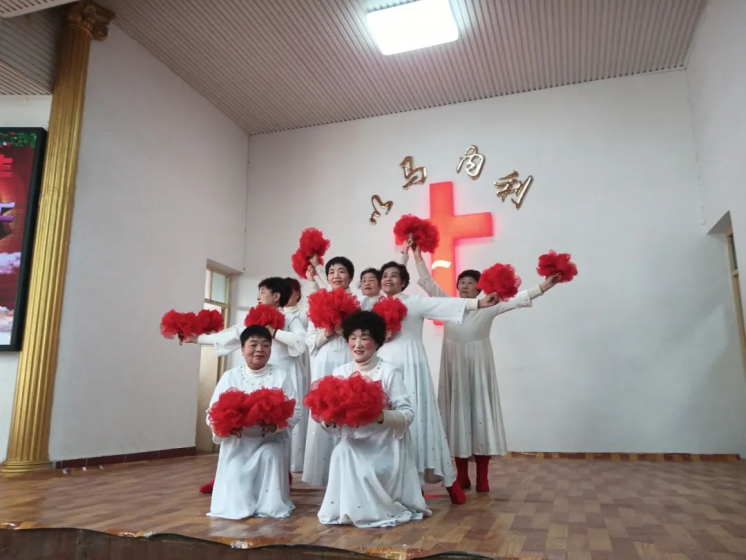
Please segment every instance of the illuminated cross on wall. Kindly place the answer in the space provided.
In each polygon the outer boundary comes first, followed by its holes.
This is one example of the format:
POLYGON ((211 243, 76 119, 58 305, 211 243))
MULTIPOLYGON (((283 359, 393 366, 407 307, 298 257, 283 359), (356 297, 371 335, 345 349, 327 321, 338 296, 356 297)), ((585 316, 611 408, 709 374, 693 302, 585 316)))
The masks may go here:
POLYGON ((471 214, 455 215, 454 202, 453 183, 449 181, 430 184, 430 219, 438 228, 440 235, 440 242, 438 248, 432 256, 433 262, 440 260, 452 263, 449 268, 439 267, 433 270, 433 276, 436 281, 447 294, 456 296, 456 279, 459 272, 456 256, 456 246, 460 240, 474 238, 489 237, 493 235, 492 212, 484 212, 471 214))

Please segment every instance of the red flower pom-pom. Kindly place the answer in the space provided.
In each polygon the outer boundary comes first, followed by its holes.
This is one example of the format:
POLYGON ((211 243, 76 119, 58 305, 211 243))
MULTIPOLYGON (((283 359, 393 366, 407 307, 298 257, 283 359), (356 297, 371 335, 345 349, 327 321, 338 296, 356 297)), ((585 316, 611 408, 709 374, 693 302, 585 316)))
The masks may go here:
POLYGON ((537 272, 540 276, 547 278, 556 274, 559 275, 558 282, 563 283, 570 282, 578 273, 577 266, 571 260, 571 255, 568 253, 557 253, 552 250, 550 252, 539 257, 537 272))
POLYGON ((195 335, 214 333, 222 330, 224 326, 224 322, 222 314, 217 310, 211 310, 203 309, 197 313, 196 318, 195 325, 193 330, 195 335))
POLYGON ((291 256, 291 262, 294 270, 300 278, 305 278, 307 269, 310 264, 309 258, 315 254, 319 259, 319 263, 323 264, 323 257, 330 246, 330 241, 324 237, 321 231, 315 228, 307 228, 302 233, 299 240, 299 249, 291 256))
POLYGON ((208 415, 213 432, 219 437, 226 438, 232 435, 240 437, 241 431, 245 425, 245 417, 248 411, 247 400, 248 394, 235 388, 231 388, 222 393, 208 411, 208 415))
POLYGON ((345 401, 346 386, 344 378, 329 375, 319 379, 312 384, 309 392, 303 400, 303 405, 310 410, 312 418, 318 423, 332 423, 341 424, 344 419, 344 412, 341 405, 345 401))
POLYGON ((243 424, 245 427, 256 426, 263 426, 271 424, 275 424, 278 430, 286 428, 289 420, 293 415, 296 401, 293 399, 288 399, 282 389, 278 388, 262 388, 248 394, 244 403, 248 410, 245 416, 243 424))
POLYGON ((311 390, 303 400, 303 404, 310 409, 312 417, 317 423, 334 423, 339 426, 347 426, 354 427, 367 425, 375 421, 384 409, 387 403, 387 397, 380 381, 373 381, 356 372, 348 378, 337 377, 332 375, 321 378, 312 384, 311 390))
POLYGON ((244 325, 248 327, 253 325, 268 326, 274 329, 281 329, 284 327, 285 317, 283 313, 276 308, 266 304, 259 304, 250 309, 244 321, 244 325))
POLYGON ((292 267, 296 274, 301 278, 305 279, 307 269, 310 263, 307 257, 303 255, 303 254, 299 248, 291 257, 291 261, 292 267))
POLYGON ((382 317, 386 324, 386 329, 393 332, 401 332, 402 322, 406 316, 408 311, 406 306, 400 299, 392 297, 382 297, 373 306, 372 311, 382 317))
POLYGON ((181 313, 171 310, 163 315, 160 326, 161 334, 168 339, 172 339, 177 336, 182 340, 194 334, 194 328, 197 317, 196 313, 181 313))
POLYGON ((394 227, 394 232, 397 244, 403 244, 412 233, 414 239, 414 243, 424 252, 433 253, 437 248, 439 244, 440 238, 437 227, 429 220, 424 220, 416 216, 409 214, 405 214, 396 223, 394 227))
POLYGON ((351 427, 364 426, 376 421, 379 416, 386 406, 388 401, 387 396, 380 381, 374 381, 356 372, 346 379, 347 388, 346 399, 343 404, 344 416, 343 424, 351 427))
POLYGON ((515 296, 521 284, 521 279, 516 275, 515 270, 511 265, 506 265, 498 263, 484 270, 477 285, 477 288, 483 290, 485 294, 489 294, 496 293, 501 301, 505 301, 515 296))
POLYGON ((310 295, 308 299, 308 303, 309 307, 308 314, 309 319, 313 322, 316 327, 327 329, 333 329, 338 325, 350 314, 360 308, 359 301, 355 296, 341 288, 338 288, 331 291, 324 290, 320 290, 310 295))

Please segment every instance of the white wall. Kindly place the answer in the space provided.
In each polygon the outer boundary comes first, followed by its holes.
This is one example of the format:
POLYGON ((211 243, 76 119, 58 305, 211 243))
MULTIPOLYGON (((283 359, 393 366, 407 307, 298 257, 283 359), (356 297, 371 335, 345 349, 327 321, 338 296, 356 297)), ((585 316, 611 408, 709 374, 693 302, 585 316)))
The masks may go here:
MULTIPOLYGON (((48 129, 51 100, 51 96, 4 96, 0 97, 0 127, 39 127, 48 129)), ((4 461, 7 456, 7 449, 15 390, 18 359, 18 352, 1 352, 0 357, 0 462, 4 461)))
POLYGON ((193 446, 195 442, 199 354, 198 348, 163 339, 159 333, 160 318, 167 309, 198 310, 202 305, 206 262, 208 258, 236 270, 243 269, 248 136, 117 27, 112 27, 107 41, 92 46, 63 317, 49 456, 54 460, 193 446))
MULTIPOLYGON (((249 304, 256 279, 269 274, 291 274, 290 257, 302 228, 317 225, 333 240, 331 255, 349 255, 358 268, 382 263, 393 255, 393 224, 402 213, 428 214, 428 193, 422 185, 403 192, 399 161, 412 154, 417 165, 427 165, 430 181, 455 181, 457 213, 492 210, 496 227, 494 242, 465 244, 459 251, 460 268, 483 268, 497 261, 515 264, 527 287, 536 282, 536 257, 551 248, 572 253, 581 270, 576 282, 549 293, 531 309, 500 317, 492 333, 509 446, 513 450, 725 453, 746 452, 746 392, 737 343, 725 248, 703 231, 685 73, 677 72, 605 81, 347 123, 253 137, 250 145, 247 270, 239 298, 249 304), (536 178, 520 212, 496 199, 492 181, 514 169, 536 178), (478 183, 454 172, 459 156, 469 144, 477 144, 488 160, 478 183), (368 224, 373 193, 395 201, 394 211, 376 226, 368 224)), ((428 324, 425 336, 431 364, 439 364, 440 331, 428 324)))
MULTIPOLYGON (((746 112, 743 107, 746 96, 746 75, 743 71, 743 56, 746 51, 746 3, 741 0, 717 0, 709 3, 694 43, 686 73, 688 83, 700 184, 702 192, 706 230, 710 230, 726 212, 730 212, 740 263, 746 262, 746 160, 743 155, 746 150, 746 112)), ((742 292, 746 285, 746 281, 742 280, 742 292)))

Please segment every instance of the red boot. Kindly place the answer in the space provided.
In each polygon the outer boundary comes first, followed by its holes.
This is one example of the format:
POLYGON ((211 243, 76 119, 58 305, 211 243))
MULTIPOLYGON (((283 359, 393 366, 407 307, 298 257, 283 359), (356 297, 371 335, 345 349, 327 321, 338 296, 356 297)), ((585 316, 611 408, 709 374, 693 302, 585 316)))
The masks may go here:
POLYGON ((477 466, 477 480, 476 491, 482 493, 490 491, 488 477, 490 456, 480 456, 478 455, 475 457, 477 466))
POLYGON ((458 505, 466 503, 467 498, 463 490, 459 484, 457 480, 453 485, 447 488, 448 493, 453 504, 458 504, 458 505))
POLYGON ((457 481, 463 490, 468 490, 471 486, 471 482, 469 478, 468 472, 468 468, 469 460, 465 458, 454 457, 457 469, 457 481))
POLYGON ((214 479, 208 483, 204 484, 199 488, 199 492, 203 494, 207 494, 209 495, 213 493, 213 489, 215 481, 215 479, 214 479))

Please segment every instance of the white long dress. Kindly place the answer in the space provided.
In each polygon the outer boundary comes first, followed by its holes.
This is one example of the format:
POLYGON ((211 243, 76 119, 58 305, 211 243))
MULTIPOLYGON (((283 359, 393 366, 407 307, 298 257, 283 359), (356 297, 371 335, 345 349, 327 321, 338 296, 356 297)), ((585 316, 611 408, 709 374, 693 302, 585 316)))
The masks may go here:
POLYGON ((340 439, 332 454, 329 479, 323 502, 318 514, 321 524, 353 524, 357 527, 386 527, 420 519, 431 513, 423 497, 408 426, 412 423, 414 414, 400 369, 375 357, 365 364, 348 363, 334 370, 333 375, 347 377, 357 371, 373 380, 381 381, 389 400, 382 424, 374 423, 360 428, 342 427, 322 427, 340 439))
MULTIPOLYGON (((300 420, 300 408, 294 384, 286 372, 275 366, 269 365, 260 370, 252 370, 246 364, 227 371, 220 380, 211 399, 210 406, 228 389, 235 388, 248 393, 264 388, 281 388, 288 398, 296 399, 294 414, 287 428, 274 433, 262 435, 262 428, 254 427, 243 430, 241 437, 220 438, 214 435, 213 440, 221 445, 209 516, 236 520, 251 517, 288 517, 294 508, 289 496, 287 449, 290 438, 290 429, 300 420)), ((209 426, 209 414, 207 420, 209 426)))
MULTIPOLYGON (((399 367, 404 375, 404 382, 415 411, 415 419, 409 430, 415 445, 418 471, 423 482, 433 483, 442 481, 445 487, 450 487, 456 478, 436 399, 426 353, 422 338, 423 324, 425 319, 459 323, 463 321, 467 306, 476 308, 477 301, 457 298, 431 298, 401 293, 394 296, 405 304, 408 310, 400 332, 378 350, 379 357, 399 367)), ((369 301, 362 304, 364 309, 372 308, 369 301)))
MULTIPOLYGON (((309 416, 309 412, 307 408, 301 407, 301 419, 293 431, 291 445, 291 471, 296 473, 304 471, 304 465, 305 449, 309 416)), ((310 388, 310 358, 307 346, 304 351, 298 358, 298 362, 302 371, 301 382, 298 388, 299 397, 302 401, 303 397, 307 394, 310 388)), ((303 328, 304 344, 307 331, 308 323, 307 310, 297 305, 296 306, 283 308, 286 316, 292 316, 298 320, 303 328)))
MULTIPOLYGON (((507 447, 501 411, 495 364, 490 335, 494 318, 498 315, 518 308, 531 307, 533 299, 542 295, 541 289, 537 286, 528 290, 520 292, 513 298, 492 307, 468 312, 462 324, 445 324, 439 379, 438 402, 450 448, 454 457, 469 458, 474 455, 494 456, 507 454, 507 447)), ((418 283, 431 297, 449 297, 433 279, 425 262, 419 262, 417 266, 419 277, 418 283)))
MULTIPOLYGON (((328 339, 325 334, 325 329, 316 327, 309 317, 306 338, 306 344, 310 357, 311 384, 316 381, 332 373, 334 369, 351 360, 351 355, 346 342, 342 336, 334 333, 328 339)), ((328 479, 331 454, 340 438, 326 432, 309 415, 306 442, 306 450, 302 480, 311 486, 325 486, 328 479)), ((354 295, 362 305, 365 298, 361 295, 354 293, 348 288, 348 292, 354 295)), ((323 267, 317 267, 317 282, 323 280, 321 273, 323 267)), ((320 289, 331 289, 328 283, 320 289)))
MULTIPOLYGON (((304 369, 303 357, 306 352, 305 336, 306 332, 300 319, 290 312, 282 311, 285 317, 285 323, 284 328, 276 331, 272 344, 272 349, 269 364, 277 366, 287 372, 295 387, 295 392, 301 400, 305 394, 306 380, 306 369, 304 369)), ((213 345, 218 356, 223 356, 241 348, 240 335, 246 327, 242 325, 235 325, 217 333, 198 337, 198 344, 213 345)), ((306 427, 302 418, 293 432, 293 438, 297 438, 301 443, 297 445, 291 441, 288 445, 290 468, 291 472, 301 472, 303 467, 305 436, 306 427)))

